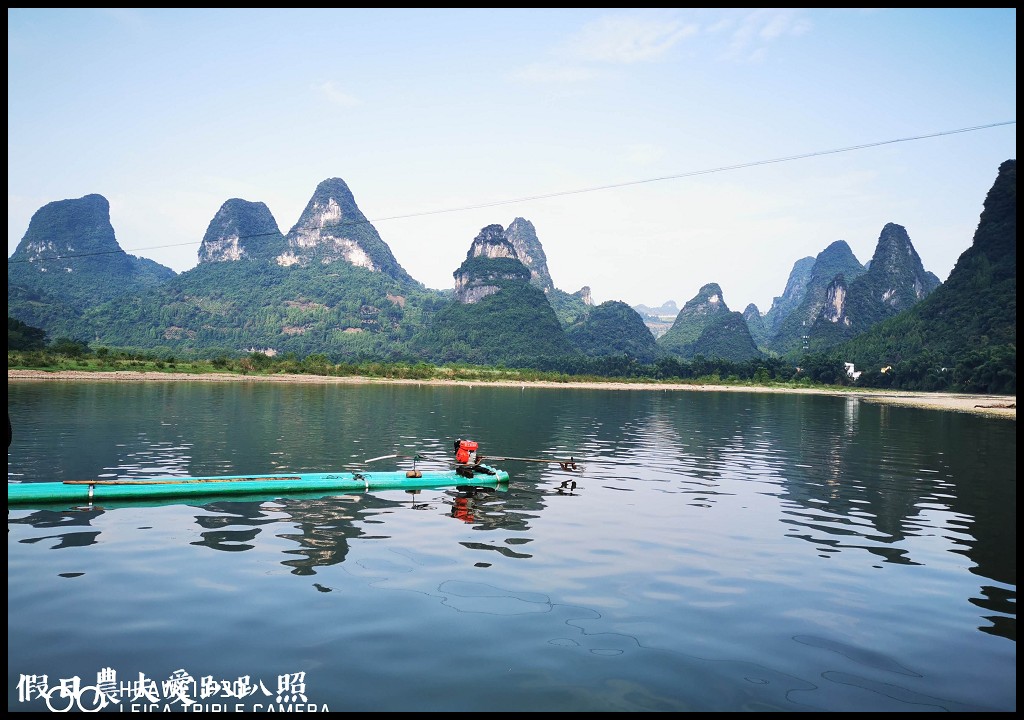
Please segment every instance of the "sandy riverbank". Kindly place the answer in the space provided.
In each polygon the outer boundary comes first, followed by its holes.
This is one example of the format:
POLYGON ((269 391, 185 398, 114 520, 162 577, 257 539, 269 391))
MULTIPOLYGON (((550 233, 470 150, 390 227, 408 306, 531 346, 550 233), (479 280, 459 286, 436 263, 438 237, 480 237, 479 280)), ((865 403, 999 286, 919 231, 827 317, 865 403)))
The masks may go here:
POLYGON ((343 384, 394 384, 535 387, 559 389, 579 389, 742 392, 794 393, 855 397, 865 401, 932 409, 971 413, 1016 420, 1016 396, 960 394, 954 393, 921 393, 901 391, 867 390, 827 390, 815 389, 648 383, 592 382, 569 383, 502 381, 485 382, 457 380, 408 380, 355 377, 331 377, 312 375, 284 375, 254 376, 223 373, 200 374, 124 371, 103 372, 8 370, 8 381, 84 381, 128 382, 149 381, 172 382, 239 382, 254 383, 265 382, 343 384))

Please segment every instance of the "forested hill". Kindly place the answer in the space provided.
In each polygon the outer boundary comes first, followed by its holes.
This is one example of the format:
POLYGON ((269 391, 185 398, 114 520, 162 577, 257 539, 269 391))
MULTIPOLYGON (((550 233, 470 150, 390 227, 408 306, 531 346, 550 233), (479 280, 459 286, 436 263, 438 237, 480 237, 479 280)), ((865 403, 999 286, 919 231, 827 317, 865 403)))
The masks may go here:
POLYGON ((1003 162, 985 201, 972 245, 961 255, 946 281, 921 302, 850 341, 837 350, 867 370, 868 376, 861 379, 874 385, 927 390, 954 388, 969 392, 1015 393, 1016 358, 1016 159, 1003 162), (891 368, 882 374, 881 368, 891 368))
POLYGON ((174 271, 151 260, 128 255, 118 244, 110 218, 109 202, 102 195, 92 194, 79 199, 50 202, 32 216, 27 232, 8 261, 8 314, 31 326, 42 328, 50 332, 59 329, 63 334, 90 337, 88 325, 81 320, 88 309, 127 293, 145 293, 174 278, 174 271))

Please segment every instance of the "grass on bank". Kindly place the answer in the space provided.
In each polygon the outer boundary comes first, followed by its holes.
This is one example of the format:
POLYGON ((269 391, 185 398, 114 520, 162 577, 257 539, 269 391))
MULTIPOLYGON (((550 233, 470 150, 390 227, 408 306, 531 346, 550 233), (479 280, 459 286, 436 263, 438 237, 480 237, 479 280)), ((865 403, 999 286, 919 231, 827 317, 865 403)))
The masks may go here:
POLYGON ((312 355, 300 360, 296 358, 274 358, 258 353, 238 358, 219 357, 212 359, 179 359, 172 356, 158 357, 135 353, 112 352, 101 348, 98 352, 87 354, 67 354, 51 350, 8 351, 8 370, 69 371, 99 373, 130 371, 152 373, 217 374, 249 376, 300 375, 415 380, 440 380, 488 382, 613 383, 684 385, 719 385, 760 387, 842 389, 839 385, 814 382, 807 376, 789 379, 773 378, 767 371, 755 373, 753 379, 713 372, 696 377, 616 376, 581 374, 518 368, 488 367, 459 364, 439 366, 425 363, 378 362, 332 363, 324 355, 312 355))

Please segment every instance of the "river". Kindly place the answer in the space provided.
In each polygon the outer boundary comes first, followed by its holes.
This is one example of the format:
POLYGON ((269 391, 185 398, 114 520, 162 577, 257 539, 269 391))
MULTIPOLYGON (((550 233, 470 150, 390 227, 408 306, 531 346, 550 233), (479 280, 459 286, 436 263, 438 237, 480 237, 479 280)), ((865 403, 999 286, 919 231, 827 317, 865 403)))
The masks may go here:
POLYGON ((566 472, 557 463, 509 461, 507 489, 455 488, 146 505, 9 508, 8 710, 618 711, 1008 711, 1016 710, 1015 421, 827 396, 784 394, 473 386, 78 381, 9 383, 9 482, 346 470, 388 453, 396 469, 448 467, 455 438, 476 439, 484 456, 576 460, 580 469, 566 472))

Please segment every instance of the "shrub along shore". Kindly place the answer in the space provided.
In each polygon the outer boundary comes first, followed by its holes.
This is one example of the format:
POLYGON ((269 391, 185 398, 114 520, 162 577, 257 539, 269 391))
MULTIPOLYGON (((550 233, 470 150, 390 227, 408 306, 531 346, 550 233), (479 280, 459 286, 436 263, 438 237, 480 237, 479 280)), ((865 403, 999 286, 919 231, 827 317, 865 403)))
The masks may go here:
POLYGON ((406 366, 375 363, 338 370, 334 365, 331 372, 262 372, 257 368, 218 368, 209 362, 158 363, 141 361, 134 367, 75 367, 75 363, 60 363, 48 368, 13 367, 9 353, 8 382, 26 381, 189 382, 271 382, 337 384, 381 383, 546 388, 555 389, 690 391, 799 393, 854 397, 864 401, 948 411, 964 412, 1016 420, 1015 396, 863 389, 840 386, 813 386, 808 383, 730 382, 715 376, 684 381, 678 380, 651 381, 622 378, 572 377, 554 373, 471 367, 406 366))

